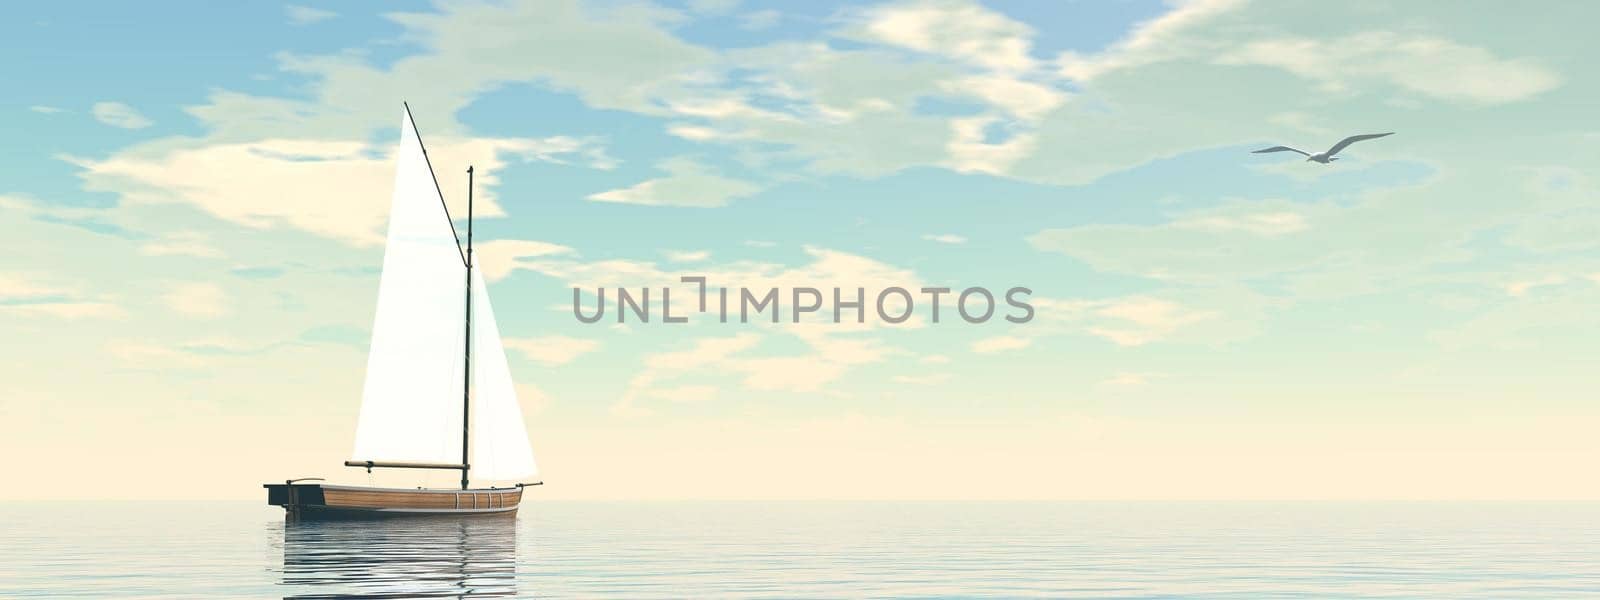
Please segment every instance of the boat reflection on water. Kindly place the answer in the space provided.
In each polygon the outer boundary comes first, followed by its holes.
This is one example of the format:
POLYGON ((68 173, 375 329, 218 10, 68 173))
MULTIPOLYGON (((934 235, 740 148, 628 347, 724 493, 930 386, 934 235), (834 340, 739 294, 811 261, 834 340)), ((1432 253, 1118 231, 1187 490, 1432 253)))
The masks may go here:
POLYGON ((283 580, 285 598, 448 598, 516 596, 516 518, 508 517, 419 517, 361 521, 328 521, 286 520, 282 522, 283 580))

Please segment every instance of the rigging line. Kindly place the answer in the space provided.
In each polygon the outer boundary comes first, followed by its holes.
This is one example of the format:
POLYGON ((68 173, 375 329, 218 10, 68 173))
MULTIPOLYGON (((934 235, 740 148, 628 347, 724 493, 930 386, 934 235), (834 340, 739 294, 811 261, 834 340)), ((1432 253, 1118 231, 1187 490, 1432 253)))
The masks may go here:
POLYGON ((408 103, 403 101, 403 105, 406 111, 408 119, 413 127, 413 132, 416 136, 423 153, 430 175, 435 185, 436 193, 439 198, 458 250, 458 254, 464 266, 470 268, 466 256, 461 247, 461 239, 455 228, 446 203, 443 197, 441 189, 424 144, 413 117, 410 112, 408 103))

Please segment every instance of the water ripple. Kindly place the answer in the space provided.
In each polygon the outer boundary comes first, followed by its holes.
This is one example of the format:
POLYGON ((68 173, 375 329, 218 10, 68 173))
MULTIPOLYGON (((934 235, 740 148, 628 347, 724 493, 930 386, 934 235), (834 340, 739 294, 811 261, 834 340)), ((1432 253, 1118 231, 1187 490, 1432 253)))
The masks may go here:
POLYGON ((1595 504, 1391 503, 1316 504, 1000 503, 557 503, 533 501, 518 519, 418 519, 369 522, 285 522, 278 510, 252 504, 56 503, 0 506, 0 597, 289 598, 594 597, 853 597, 1520 598, 1600 596, 1600 507, 1595 504))

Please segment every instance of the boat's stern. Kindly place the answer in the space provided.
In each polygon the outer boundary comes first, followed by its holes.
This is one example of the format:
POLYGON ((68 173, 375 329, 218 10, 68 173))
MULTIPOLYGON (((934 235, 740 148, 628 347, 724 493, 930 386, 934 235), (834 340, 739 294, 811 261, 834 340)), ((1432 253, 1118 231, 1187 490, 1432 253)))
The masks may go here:
POLYGON ((326 499, 322 485, 317 483, 295 483, 295 481, 289 481, 282 484, 263 484, 268 494, 267 501, 269 505, 284 507, 287 512, 292 515, 299 513, 304 507, 313 506, 326 506, 326 499))

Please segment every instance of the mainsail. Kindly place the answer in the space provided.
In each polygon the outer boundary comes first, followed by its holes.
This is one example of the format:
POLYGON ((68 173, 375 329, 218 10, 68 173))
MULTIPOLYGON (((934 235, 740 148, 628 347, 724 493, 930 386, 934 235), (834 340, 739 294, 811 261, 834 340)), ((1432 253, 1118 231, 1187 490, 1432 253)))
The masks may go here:
MULTIPOLYGON (((353 457, 357 460, 458 464, 462 461, 464 357, 466 342, 466 268, 458 242, 408 109, 403 119, 387 241, 353 457)), ((483 282, 474 268, 472 414, 473 456, 469 459, 472 475, 484 479, 510 479, 535 474, 534 462, 509 371, 483 282)))

